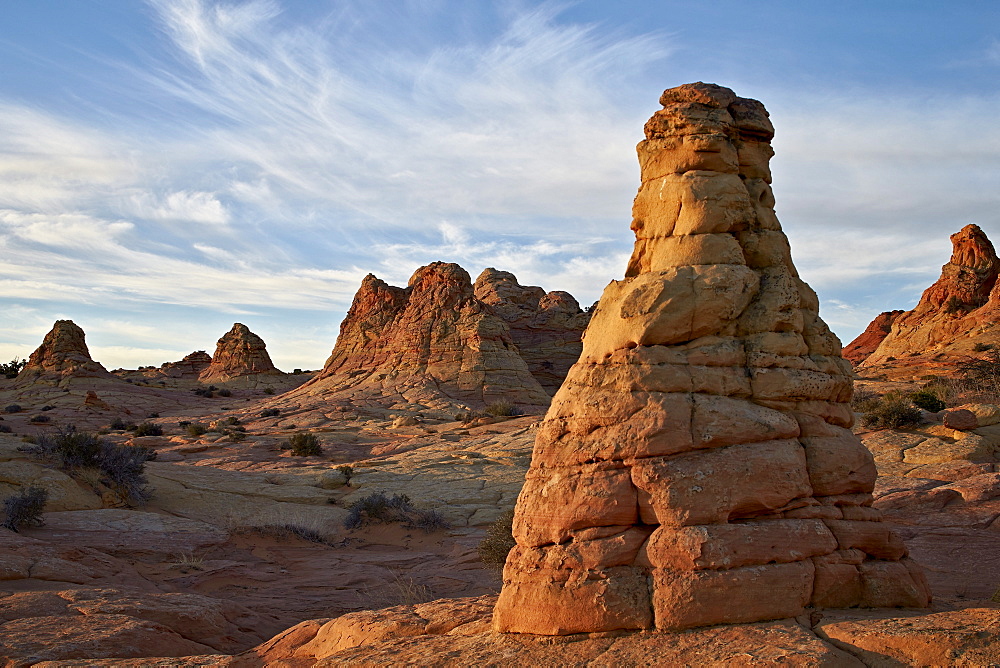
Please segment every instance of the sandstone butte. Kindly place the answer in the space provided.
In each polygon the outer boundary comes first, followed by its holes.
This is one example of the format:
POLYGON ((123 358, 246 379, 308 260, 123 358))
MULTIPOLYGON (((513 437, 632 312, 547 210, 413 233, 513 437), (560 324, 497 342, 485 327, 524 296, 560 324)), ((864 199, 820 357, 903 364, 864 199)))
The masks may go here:
POLYGON ((201 350, 192 352, 177 362, 170 362, 162 364, 159 369, 165 376, 177 378, 192 378, 196 379, 210 366, 212 359, 205 351, 201 350))
POLYGON ((808 607, 927 607, 930 592, 921 569, 907 558, 907 549, 871 505, 876 472, 871 454, 851 431, 852 369, 840 354, 840 343, 818 316, 818 297, 798 276, 774 211, 769 166, 773 128, 763 105, 717 85, 697 83, 666 90, 637 147, 642 180, 633 208, 635 247, 624 279, 608 284, 584 337, 582 357, 571 369, 540 426, 512 527, 517 544, 508 557, 492 623, 496 631, 553 635, 651 628, 666 630, 794 617, 808 607))
POLYGON ((555 393, 565 378, 569 369, 579 358, 582 348, 582 335, 591 316, 582 310, 574 297, 566 291, 552 291, 547 293, 539 286, 520 286, 514 274, 488 267, 477 278, 473 287, 476 299, 491 306, 496 314, 508 324, 511 337, 532 375, 550 395, 555 393))
POLYGON ((1000 287, 997 280, 1000 273, 1000 261, 991 242, 977 225, 969 224, 951 236, 953 251, 949 262, 943 266, 940 278, 925 290, 915 308, 909 311, 893 311, 880 314, 858 338, 847 347, 854 354, 850 357, 856 364, 871 365, 884 363, 893 358, 922 357, 930 356, 940 360, 963 357, 974 353, 977 344, 996 345, 1000 342, 1000 287))
POLYGON ((282 372, 275 368, 266 350, 266 345, 262 338, 250 331, 248 327, 241 323, 235 323, 230 331, 218 340, 216 350, 209 365, 199 374, 200 382, 230 382, 236 380, 253 381, 263 376, 285 376, 282 372))
POLYGON ((42 343, 30 356, 25 366, 14 381, 14 386, 26 386, 36 382, 57 382, 76 377, 113 378, 104 366, 92 359, 86 343, 84 330, 70 320, 57 320, 50 331, 44 337, 42 343))
MULTIPOLYGON (((434 262, 415 271, 405 288, 391 286, 371 274, 365 277, 341 326, 337 342, 321 373, 287 396, 318 396, 363 402, 385 403, 386 398, 436 409, 506 400, 528 407, 546 407, 551 399, 521 356, 507 323, 490 305, 476 298, 470 275, 456 263, 434 262)), ((484 285, 484 294, 489 298, 498 292, 484 285)))

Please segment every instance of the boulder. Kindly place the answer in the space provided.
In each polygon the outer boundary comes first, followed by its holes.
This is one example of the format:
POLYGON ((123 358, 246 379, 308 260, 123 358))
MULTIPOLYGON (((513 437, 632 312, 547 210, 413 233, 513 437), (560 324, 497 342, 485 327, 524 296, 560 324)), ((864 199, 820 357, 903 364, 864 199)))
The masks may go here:
POLYGON ((643 629, 675 630, 707 625, 751 622, 796 616, 808 605, 859 606, 927 606, 928 585, 900 541, 871 506, 876 473, 872 455, 851 431, 851 366, 842 356, 839 342, 819 316, 817 295, 799 278, 775 213, 769 166, 773 129, 764 106, 717 85, 696 83, 666 91, 638 149, 642 180, 633 208, 634 250, 623 280, 610 282, 591 317, 579 362, 572 366, 538 431, 531 465, 516 508, 512 532, 518 545, 509 554, 492 622, 496 631, 557 635, 643 629))

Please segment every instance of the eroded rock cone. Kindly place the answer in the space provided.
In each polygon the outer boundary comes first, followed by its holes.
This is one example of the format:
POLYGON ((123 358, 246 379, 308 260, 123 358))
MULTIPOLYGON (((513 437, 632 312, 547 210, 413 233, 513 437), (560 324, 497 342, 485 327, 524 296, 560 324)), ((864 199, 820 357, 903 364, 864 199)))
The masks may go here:
POLYGON ((205 351, 196 351, 187 355, 179 361, 161 364, 160 370, 163 374, 169 377, 182 378, 197 377, 211 365, 212 359, 205 351))
MULTIPOLYGON (((892 321, 889 331, 863 360, 865 366, 887 362, 890 357, 901 358, 917 355, 940 355, 944 358, 960 358, 975 353, 977 344, 994 346, 1000 343, 1000 289, 998 279, 1000 264, 992 243, 977 225, 969 224, 951 236, 953 251, 949 262, 943 266, 940 278, 926 290, 913 310, 899 313, 892 321)), ((862 335, 847 347, 851 348, 876 325, 874 321, 862 335)))
POLYGON ((47 378, 58 380, 70 377, 112 377, 105 367, 92 359, 85 341, 85 332, 71 320, 59 320, 54 323, 53 327, 45 336, 42 343, 30 356, 27 363, 15 380, 15 384, 24 384, 47 378))
POLYGON ((774 211, 768 164, 773 130, 763 105, 719 86, 697 83, 665 91, 638 150, 643 179, 633 209, 636 244, 625 279, 608 285, 584 337, 584 348, 542 423, 514 519, 516 546, 508 557, 493 623, 499 631, 550 634, 657 628, 671 629, 792 617, 805 607, 926 606, 930 596, 921 570, 906 558, 907 550, 871 506, 876 473, 872 457, 852 432, 850 365, 840 356, 840 343, 818 316, 818 297, 798 276, 774 211))
POLYGON ((246 325, 236 322, 230 331, 218 340, 216 350, 209 365, 200 373, 199 380, 203 382, 225 382, 243 377, 263 375, 284 375, 273 364, 266 350, 266 345, 262 338, 250 331, 246 325))
POLYGON ((371 274, 365 277, 342 324, 335 348, 320 374, 294 393, 329 394, 365 401, 403 400, 441 409, 455 402, 487 403, 503 399, 525 406, 546 406, 550 399, 529 371, 511 337, 507 324, 488 306, 475 298, 470 275, 457 264, 436 262, 416 270, 405 289, 389 285, 371 274))
POLYGON ((579 358, 582 348, 582 336, 591 315, 583 311, 574 297, 565 291, 546 292, 539 286, 520 286, 514 274, 488 267, 480 275, 473 286, 476 298, 492 307, 495 313, 508 324, 511 336, 531 373, 549 394, 554 394, 565 378, 569 369, 579 358))

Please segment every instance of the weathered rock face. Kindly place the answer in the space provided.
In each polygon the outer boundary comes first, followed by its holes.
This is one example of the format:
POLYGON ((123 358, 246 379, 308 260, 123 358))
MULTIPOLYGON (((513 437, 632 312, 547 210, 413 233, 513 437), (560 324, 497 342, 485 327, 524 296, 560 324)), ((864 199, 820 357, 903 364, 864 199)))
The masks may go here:
POLYGON ((265 342, 241 323, 235 323, 232 329, 218 340, 216 351, 208 367, 201 372, 199 380, 203 382, 227 382, 241 377, 265 375, 284 375, 273 364, 267 352, 265 342))
POLYGON ((457 264, 436 262, 416 270, 405 289, 391 286, 370 274, 364 280, 342 325, 337 343, 322 372, 295 392, 382 401, 386 398, 441 408, 460 402, 486 403, 504 398, 525 406, 545 406, 550 399, 529 371, 515 345, 506 322, 475 297, 469 274, 457 264))
POLYGON ((860 335, 849 344, 843 348, 843 357, 855 364, 859 364, 875 351, 891 330, 892 323, 905 312, 901 310, 894 310, 881 313, 876 317, 860 335))
MULTIPOLYGON (((1000 272, 1000 262, 990 241, 977 225, 967 225, 951 237, 953 252, 950 261, 943 266, 940 278, 924 292, 916 307, 892 318, 890 330, 873 351, 862 359, 865 365, 879 364, 895 358, 923 355, 942 355, 937 359, 966 356, 974 352, 976 344, 1000 345, 1000 290, 997 279, 1000 272)), ((853 347, 875 328, 882 313, 849 348, 853 347)), ((860 357, 860 350, 854 357, 860 357)))
POLYGON ((574 297, 565 291, 545 292, 541 287, 520 285, 512 273, 487 267, 477 279, 474 288, 476 298, 492 307, 495 313, 507 323, 513 340, 532 374, 549 394, 554 394, 565 378, 569 369, 579 358, 582 348, 582 334, 590 318, 590 314, 582 310, 574 297))
POLYGON ((15 380, 15 384, 29 383, 41 379, 59 380, 71 377, 113 377, 100 363, 92 359, 85 341, 85 332, 71 320, 58 320, 44 338, 42 343, 30 356, 26 365, 15 380))
POLYGON ((160 367, 160 371, 165 375, 169 377, 182 378, 194 377, 196 378, 210 366, 213 358, 204 351, 195 351, 185 356, 182 360, 175 362, 165 363, 160 367))
POLYGON ((541 427, 514 519, 516 546, 508 557, 493 627, 501 631, 554 634, 652 628, 671 629, 792 617, 805 607, 926 606, 930 595, 922 571, 906 558, 906 549, 871 506, 876 472, 871 455, 851 432, 851 366, 841 357, 839 342, 819 317, 817 295, 796 275, 787 241, 774 214, 768 165, 773 128, 762 105, 716 85, 696 83, 665 91, 638 150, 643 179, 633 209, 636 244, 625 278, 607 286, 585 335, 583 354, 556 395, 541 427))

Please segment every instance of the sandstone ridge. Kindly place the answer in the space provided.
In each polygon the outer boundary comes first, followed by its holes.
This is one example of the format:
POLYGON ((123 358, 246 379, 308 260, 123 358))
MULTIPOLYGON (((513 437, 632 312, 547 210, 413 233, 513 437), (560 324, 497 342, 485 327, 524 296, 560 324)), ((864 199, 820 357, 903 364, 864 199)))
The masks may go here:
POLYGON ((961 358, 975 352, 978 346, 1000 344, 1000 289, 997 278, 1000 273, 1000 260, 985 233, 977 225, 969 224, 951 236, 953 251, 949 262, 943 266, 940 278, 925 290, 914 309, 889 317, 881 313, 864 333, 847 347, 858 352, 851 361, 867 366, 888 362, 892 358, 917 358, 909 362, 918 362, 929 357, 941 360, 961 358), (886 331, 874 349, 862 356, 879 329, 886 331), (889 319, 890 328, 875 324, 889 319))
POLYGON ((322 395, 330 400, 344 398, 360 404, 394 402, 436 409, 452 409, 456 406, 480 406, 496 400, 508 400, 527 407, 548 405, 549 396, 531 373, 511 335, 511 329, 490 305, 476 298, 469 274, 457 264, 436 262, 416 270, 405 288, 391 286, 371 274, 365 277, 340 328, 336 345, 320 374, 295 392, 295 396, 322 395))
POLYGON ((715 85, 696 83, 665 91, 637 149, 643 179, 633 207, 634 250, 624 279, 607 286, 585 334, 582 358, 574 365, 541 424, 513 523, 517 544, 508 557, 493 623, 498 631, 556 635, 634 629, 673 629, 794 617, 806 607, 926 607, 930 595, 921 569, 907 558, 907 549, 871 506, 876 473, 872 457, 851 430, 852 372, 838 341, 818 315, 817 295, 796 275, 787 240, 774 213, 769 165, 773 128, 763 105, 715 85))

